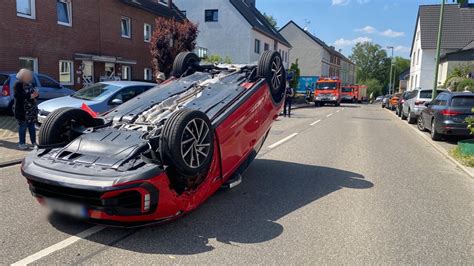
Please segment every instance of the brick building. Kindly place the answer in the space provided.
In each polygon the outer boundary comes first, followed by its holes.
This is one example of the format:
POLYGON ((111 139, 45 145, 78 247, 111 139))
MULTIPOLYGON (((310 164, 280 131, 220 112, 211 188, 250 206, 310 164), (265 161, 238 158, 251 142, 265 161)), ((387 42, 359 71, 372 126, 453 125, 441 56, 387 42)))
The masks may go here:
POLYGON ((3 34, 0 38, 0 71, 16 71, 20 68, 26 67, 57 79, 64 85, 80 88, 92 82, 114 79, 131 80, 152 80, 152 67, 149 46, 155 18, 161 16, 182 20, 184 17, 173 4, 170 0, 12 0, 4 2, 0 11, 0 30, 3 34))

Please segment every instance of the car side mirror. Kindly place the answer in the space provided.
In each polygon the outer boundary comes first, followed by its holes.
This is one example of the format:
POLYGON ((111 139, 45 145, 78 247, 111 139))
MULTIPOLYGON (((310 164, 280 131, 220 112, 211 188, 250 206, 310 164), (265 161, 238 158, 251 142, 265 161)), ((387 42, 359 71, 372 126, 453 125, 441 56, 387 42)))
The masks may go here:
POLYGON ((123 101, 119 99, 113 99, 111 102, 112 105, 119 105, 123 103, 123 101))

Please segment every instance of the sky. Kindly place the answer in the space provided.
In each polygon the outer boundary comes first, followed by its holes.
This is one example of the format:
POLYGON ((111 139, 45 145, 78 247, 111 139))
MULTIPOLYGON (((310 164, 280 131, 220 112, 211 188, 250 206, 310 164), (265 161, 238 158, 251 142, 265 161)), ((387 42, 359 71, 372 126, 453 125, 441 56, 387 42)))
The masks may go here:
POLYGON ((441 0, 256 0, 257 6, 259 10, 275 17, 279 27, 284 26, 288 21, 292 20, 303 28, 307 25, 309 31, 329 45, 333 45, 347 56, 351 55, 351 50, 354 44, 361 41, 371 41, 384 47, 391 46, 395 47, 394 56, 401 56, 408 59, 416 21, 417 14, 419 5, 434 4, 439 4, 441 0))

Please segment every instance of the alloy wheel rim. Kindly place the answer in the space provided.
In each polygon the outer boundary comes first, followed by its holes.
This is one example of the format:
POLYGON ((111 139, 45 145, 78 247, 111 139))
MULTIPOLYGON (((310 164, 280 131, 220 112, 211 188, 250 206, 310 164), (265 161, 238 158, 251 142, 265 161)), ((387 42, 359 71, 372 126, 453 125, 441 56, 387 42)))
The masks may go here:
POLYGON ((422 117, 421 115, 418 119, 418 123, 416 124, 418 124, 418 128, 421 130, 424 128, 423 123, 422 117))
POLYGON ((181 138, 181 152, 182 158, 186 165, 192 168, 197 168, 201 166, 208 156, 210 152, 210 132, 209 128, 207 124, 204 120, 199 118, 195 118, 188 122, 186 125, 181 138))
POLYGON ((280 57, 277 56, 272 63, 272 80, 271 80, 273 88, 276 90, 280 87, 281 83, 282 83, 281 78, 283 75, 283 66, 282 66, 280 57))

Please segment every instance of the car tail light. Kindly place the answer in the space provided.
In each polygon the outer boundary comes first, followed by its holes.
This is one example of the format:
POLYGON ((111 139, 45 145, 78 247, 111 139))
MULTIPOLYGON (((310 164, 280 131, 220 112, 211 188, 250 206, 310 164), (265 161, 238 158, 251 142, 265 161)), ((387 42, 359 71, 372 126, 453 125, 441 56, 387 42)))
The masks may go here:
POLYGON ((10 96, 10 89, 9 85, 5 84, 4 86, 3 84, 2 91, 2 96, 10 96))
POLYGON ((446 110, 442 110, 441 113, 442 115, 447 116, 454 116, 462 114, 462 113, 458 111, 454 111, 449 109, 444 109, 446 110))
POLYGON ((426 101, 415 101, 415 105, 423 105, 425 102, 426 101))

